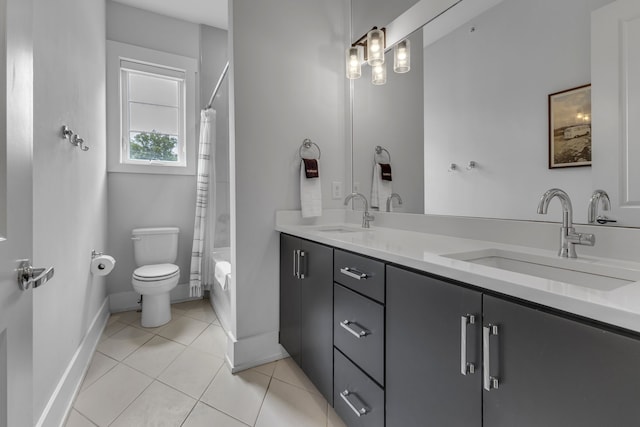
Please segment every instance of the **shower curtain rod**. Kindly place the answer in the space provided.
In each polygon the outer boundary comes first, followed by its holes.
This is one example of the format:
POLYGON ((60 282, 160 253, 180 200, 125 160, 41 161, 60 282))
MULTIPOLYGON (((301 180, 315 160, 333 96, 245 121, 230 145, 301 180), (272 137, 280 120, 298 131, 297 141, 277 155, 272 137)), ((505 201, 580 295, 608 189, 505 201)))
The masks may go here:
POLYGON ((213 91, 208 104, 205 109, 207 109, 211 108, 215 97, 218 92, 227 73, 229 67, 229 63, 228 60, 223 70, 213 91))

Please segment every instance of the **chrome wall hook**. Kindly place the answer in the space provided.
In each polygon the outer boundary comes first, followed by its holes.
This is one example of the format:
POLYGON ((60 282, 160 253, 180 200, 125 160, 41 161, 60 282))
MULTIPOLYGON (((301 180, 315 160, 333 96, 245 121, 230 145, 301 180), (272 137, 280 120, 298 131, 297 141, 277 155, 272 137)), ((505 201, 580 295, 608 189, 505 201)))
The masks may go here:
POLYGON ((449 167, 448 172, 455 172, 459 169, 458 168, 457 164, 453 163, 451 163, 449 167))
POLYGON ((82 138, 67 126, 65 124, 62 128, 61 137, 68 140, 73 146, 78 147, 83 151, 88 151, 89 147, 84 144, 84 139, 82 138))
POLYGON ((470 171, 476 168, 477 166, 477 162, 473 161, 469 161, 467 167, 466 165, 466 169, 470 171))

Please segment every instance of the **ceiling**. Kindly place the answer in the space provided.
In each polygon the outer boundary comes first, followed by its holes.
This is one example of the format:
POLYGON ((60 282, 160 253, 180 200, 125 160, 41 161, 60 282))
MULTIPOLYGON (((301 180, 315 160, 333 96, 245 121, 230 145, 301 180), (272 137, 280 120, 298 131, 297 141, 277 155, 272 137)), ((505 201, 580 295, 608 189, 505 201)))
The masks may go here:
POLYGON ((204 24, 215 27, 224 29, 228 29, 228 0, 117 0, 117 2, 138 8, 173 17, 198 24, 204 24))

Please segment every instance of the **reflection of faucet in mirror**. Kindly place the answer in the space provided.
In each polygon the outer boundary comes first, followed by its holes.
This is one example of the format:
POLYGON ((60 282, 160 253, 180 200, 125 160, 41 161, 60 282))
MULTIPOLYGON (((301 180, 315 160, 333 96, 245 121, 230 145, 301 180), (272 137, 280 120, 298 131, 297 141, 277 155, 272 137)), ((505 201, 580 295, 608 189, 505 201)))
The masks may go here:
POLYGON ((386 211, 390 213, 393 206, 393 202, 391 201, 395 198, 398 202, 398 206, 402 206, 403 202, 402 199, 398 193, 393 193, 387 198, 386 205, 386 211))
POLYGON ((617 222, 614 220, 610 220, 605 215, 601 216, 597 215, 598 208, 601 203, 603 211, 609 211, 611 207, 610 199, 606 191, 602 190, 595 190, 592 195, 589 202, 588 211, 588 223, 592 224, 596 222, 596 221, 601 224, 605 224, 609 222, 617 222))
POLYGON ((370 228, 370 221, 372 221, 376 218, 368 212, 368 202, 365 196, 361 193, 353 192, 346 197, 344 203, 345 207, 353 198, 362 198, 364 205, 364 209, 362 227, 365 228, 370 228))
POLYGON ((578 258, 574 246, 577 244, 591 246, 595 245, 595 236, 591 234, 576 233, 573 224, 573 214, 571 201, 567 193, 560 189, 554 188, 544 193, 539 202, 537 210, 537 214, 547 214, 548 206, 551 200, 555 197, 559 199, 562 205, 563 215, 563 220, 561 230, 561 246, 558 254, 560 257, 573 258, 578 258))

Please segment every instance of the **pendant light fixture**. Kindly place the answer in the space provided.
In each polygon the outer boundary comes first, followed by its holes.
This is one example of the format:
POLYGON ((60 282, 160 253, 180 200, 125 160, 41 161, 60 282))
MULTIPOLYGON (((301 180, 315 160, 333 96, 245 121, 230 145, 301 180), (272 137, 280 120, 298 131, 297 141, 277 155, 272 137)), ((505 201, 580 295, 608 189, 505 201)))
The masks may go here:
POLYGON ((377 85, 384 85, 387 79, 386 64, 382 63, 372 67, 372 84, 377 85))
POLYGON ((367 55, 367 61, 369 65, 373 67, 377 65, 383 64, 385 59, 385 34, 383 30, 380 30, 375 27, 367 33, 367 39, 366 43, 367 55))
POLYGON ((363 61, 363 50, 361 46, 352 46, 347 49, 346 54, 346 75, 348 79, 356 79, 361 77, 361 65, 363 61))
POLYGON ((408 39, 404 39, 396 44, 394 47, 394 72, 399 73, 407 73, 410 69, 410 42, 408 39))
MULTIPOLYGON (((380 29, 373 27, 370 31, 361 37, 348 48, 345 55, 346 75, 348 79, 356 79, 362 76, 361 64, 365 61, 372 67, 372 83, 375 85, 382 85, 386 83, 387 75, 385 60, 385 53, 386 45, 384 28, 380 29)), ((408 39, 404 39, 394 46, 394 71, 397 73, 407 73, 410 69, 410 43, 408 39)))

